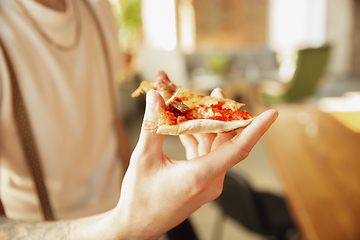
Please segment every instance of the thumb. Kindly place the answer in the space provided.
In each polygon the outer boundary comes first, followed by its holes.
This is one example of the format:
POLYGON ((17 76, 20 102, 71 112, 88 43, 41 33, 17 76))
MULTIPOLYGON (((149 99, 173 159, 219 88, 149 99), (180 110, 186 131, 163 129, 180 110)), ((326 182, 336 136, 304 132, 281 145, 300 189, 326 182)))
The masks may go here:
POLYGON ((158 120, 160 116, 160 107, 165 105, 164 101, 162 97, 159 93, 154 90, 150 90, 146 96, 146 105, 144 117, 141 130, 139 141, 137 145, 138 150, 142 151, 143 153, 147 152, 147 153, 151 152, 153 154, 162 154, 162 150, 164 135, 158 134, 156 133, 158 126, 158 120))

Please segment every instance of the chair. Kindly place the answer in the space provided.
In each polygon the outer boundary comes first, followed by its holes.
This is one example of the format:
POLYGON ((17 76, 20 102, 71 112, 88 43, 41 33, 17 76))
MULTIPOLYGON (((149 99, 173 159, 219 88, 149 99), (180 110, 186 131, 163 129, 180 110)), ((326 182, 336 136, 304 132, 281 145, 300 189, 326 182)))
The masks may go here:
POLYGON ((214 201, 220 208, 222 213, 222 217, 218 218, 213 235, 214 239, 221 239, 224 221, 224 217, 229 217, 235 220, 249 230, 262 235, 270 239, 287 240, 292 239, 296 239, 297 235, 297 230, 294 224, 283 199, 270 193, 254 191, 248 182, 240 173, 229 170, 225 177, 223 191, 221 195, 214 201))
POLYGON ((325 45, 317 48, 309 48, 298 50, 298 56, 296 65, 296 69, 292 78, 290 81, 286 91, 281 95, 277 96, 266 93, 262 93, 262 98, 264 102, 269 104, 273 103, 290 102, 299 101, 314 94, 317 88, 318 83, 325 70, 328 60, 331 48, 329 45, 325 45))
POLYGON ((189 219, 187 219, 174 228, 170 230, 165 234, 161 240, 198 240, 197 234, 196 233, 189 219))

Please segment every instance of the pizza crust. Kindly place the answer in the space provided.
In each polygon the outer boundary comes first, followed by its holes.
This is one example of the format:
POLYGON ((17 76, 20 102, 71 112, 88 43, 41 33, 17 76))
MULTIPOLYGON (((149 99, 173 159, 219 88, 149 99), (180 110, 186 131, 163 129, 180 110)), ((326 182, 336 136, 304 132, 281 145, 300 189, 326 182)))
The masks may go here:
POLYGON ((216 133, 222 133, 229 132, 244 128, 252 122, 254 118, 244 120, 237 120, 229 122, 225 122, 216 120, 206 119, 201 119, 191 120, 175 125, 163 125, 158 127, 157 133, 161 134, 174 135, 188 134, 203 133, 207 133, 211 132, 216 133))

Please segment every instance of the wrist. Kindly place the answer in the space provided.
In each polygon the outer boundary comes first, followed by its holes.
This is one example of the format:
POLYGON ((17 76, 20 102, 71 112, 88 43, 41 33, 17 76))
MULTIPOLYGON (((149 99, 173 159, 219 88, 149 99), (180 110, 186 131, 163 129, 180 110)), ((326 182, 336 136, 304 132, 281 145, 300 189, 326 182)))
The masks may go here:
POLYGON ((119 235, 120 229, 117 228, 116 220, 114 218, 113 210, 109 211, 101 214, 72 221, 70 229, 70 240, 78 240, 107 239, 112 240, 123 239, 118 237, 119 235))
POLYGON ((146 221, 147 217, 142 214, 142 211, 138 211, 134 212, 130 211, 130 209, 126 207, 122 208, 117 206, 112 213, 113 222, 117 224, 115 227, 117 230, 117 234, 115 239, 128 240, 154 240, 158 239, 161 235, 161 231, 156 231, 158 230, 153 224, 153 222, 146 221))

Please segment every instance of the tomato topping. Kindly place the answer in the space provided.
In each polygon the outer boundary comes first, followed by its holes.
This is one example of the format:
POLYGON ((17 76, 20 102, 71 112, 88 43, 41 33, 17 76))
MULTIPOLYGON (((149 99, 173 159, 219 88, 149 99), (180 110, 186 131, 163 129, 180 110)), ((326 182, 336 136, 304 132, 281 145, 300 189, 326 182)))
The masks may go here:
POLYGON ((209 116, 208 119, 210 119, 222 121, 227 121, 242 120, 246 120, 251 118, 254 116, 249 113, 243 110, 239 110, 233 111, 230 109, 223 109, 222 106, 224 104, 217 104, 219 105, 209 107, 205 106, 201 106, 206 109, 210 109, 211 108, 214 113, 214 115, 213 116, 209 116))
POLYGON ((165 109, 165 107, 161 107, 161 113, 160 124, 175 125, 177 124, 177 116, 172 112, 165 109))
POLYGON ((196 119, 209 119, 223 121, 246 120, 254 117, 253 115, 247 112, 242 110, 238 110, 234 111, 230 109, 223 109, 222 107, 223 103, 218 103, 220 104, 209 106, 204 106, 202 105, 192 109, 184 115, 185 114, 180 114, 172 111, 171 107, 162 107, 161 110, 162 116, 160 122, 162 124, 174 125, 186 121, 196 119))

